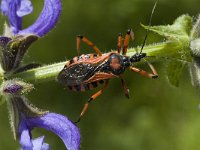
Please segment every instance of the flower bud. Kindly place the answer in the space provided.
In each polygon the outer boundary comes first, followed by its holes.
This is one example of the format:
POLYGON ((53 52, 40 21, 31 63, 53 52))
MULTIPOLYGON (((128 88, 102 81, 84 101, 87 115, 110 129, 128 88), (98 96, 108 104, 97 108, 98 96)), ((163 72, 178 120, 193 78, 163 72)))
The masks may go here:
POLYGON ((15 94, 13 95, 20 94, 24 94, 31 91, 34 88, 32 84, 26 83, 18 79, 14 79, 12 80, 7 80, 3 82, 1 86, 1 90, 0 90, 3 95, 8 94, 15 94))

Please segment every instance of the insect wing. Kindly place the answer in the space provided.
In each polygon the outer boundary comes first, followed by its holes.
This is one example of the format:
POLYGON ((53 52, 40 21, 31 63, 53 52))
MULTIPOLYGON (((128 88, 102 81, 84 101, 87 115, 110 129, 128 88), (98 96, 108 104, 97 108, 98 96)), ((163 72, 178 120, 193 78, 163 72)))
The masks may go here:
POLYGON ((93 75, 94 73, 95 66, 94 66, 90 64, 85 64, 81 63, 79 64, 75 64, 70 66, 64 67, 64 69, 59 73, 58 77, 58 81, 62 83, 61 84, 68 86, 81 84, 82 83, 93 75))

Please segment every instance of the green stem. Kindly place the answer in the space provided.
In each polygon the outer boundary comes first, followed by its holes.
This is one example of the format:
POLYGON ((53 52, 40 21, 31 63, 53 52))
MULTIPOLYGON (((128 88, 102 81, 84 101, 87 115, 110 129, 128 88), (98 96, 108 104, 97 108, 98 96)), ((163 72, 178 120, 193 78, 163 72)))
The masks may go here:
MULTIPOLYGON (((167 42, 152 44, 154 45, 149 45, 144 47, 143 52, 147 54, 147 56, 154 56, 163 57, 174 56, 178 54, 178 53, 182 48, 182 44, 181 44, 177 41, 167 41, 167 42)), ((140 52, 141 48, 142 47, 138 47, 136 48, 132 48, 128 49, 127 56, 131 56, 135 54, 136 51, 140 52)))
POLYGON ((66 63, 66 62, 67 61, 53 64, 40 67, 29 70, 13 75, 12 77, 17 78, 15 77, 23 79, 24 81, 33 82, 39 83, 43 81, 55 80, 57 75, 58 75, 58 74, 63 68, 66 63))
MULTIPOLYGON (((66 61, 64 62, 57 63, 49 65, 48 65, 41 67, 36 68, 26 71, 14 75, 13 74, 11 78, 20 78, 24 80, 25 81, 39 83, 44 81, 55 80, 60 71, 61 71, 66 63, 66 61)), ((165 42, 152 45, 146 46, 144 48, 143 52, 147 53, 147 56, 162 56, 160 57, 167 56, 172 56, 176 55, 181 48, 181 44, 178 42, 174 41, 172 42, 169 41, 165 42)), ((127 56, 131 56, 135 54, 136 50, 139 51, 140 49, 140 47, 136 48, 132 48, 128 49, 127 56)))

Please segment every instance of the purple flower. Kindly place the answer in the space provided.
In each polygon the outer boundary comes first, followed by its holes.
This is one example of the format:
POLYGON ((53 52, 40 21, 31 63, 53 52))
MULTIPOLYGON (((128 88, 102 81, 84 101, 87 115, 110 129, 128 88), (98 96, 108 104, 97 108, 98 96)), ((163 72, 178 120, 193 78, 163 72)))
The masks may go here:
POLYGON ((14 136, 15 139, 19 140, 19 141, 21 145, 21 150, 50 150, 50 146, 44 142, 44 136, 34 139, 32 137, 31 131, 35 128, 42 128, 47 130, 53 132, 61 138, 65 145, 68 150, 78 150, 80 145, 80 134, 79 130, 76 125, 75 125, 66 117, 62 115, 54 113, 50 113, 45 111, 42 111, 36 107, 31 104, 25 96, 21 95, 15 95, 11 94, 13 95, 7 95, 6 100, 8 104, 10 119, 11 126, 14 136))
MULTIPOLYGON (((20 65, 30 45, 40 37, 44 36, 46 34, 54 27, 57 22, 60 15, 61 9, 61 4, 60 0, 45 0, 43 9, 41 13, 37 19, 33 24, 28 27, 24 29, 22 29, 22 17, 31 13, 33 9, 32 5, 30 0, 1 0, 1 4, 0 9, 2 13, 8 17, 9 24, 10 26, 9 27, 5 26, 4 36, 0 36, 0 64, 5 72, 11 72, 15 73, 20 71, 19 70, 25 71, 20 68, 20 65)), ((29 67, 39 66, 38 65, 34 65, 25 66, 25 69, 29 67)))
POLYGON ((9 21, 10 27, 12 34, 17 35, 34 34, 41 37, 42 36, 43 36, 47 33, 54 27, 57 22, 60 15, 61 9, 61 5, 60 0, 45 0, 43 9, 40 15, 36 21, 31 25, 25 29, 22 29, 22 17, 31 13, 33 9, 32 5, 30 0, 2 0, 1 5, 1 10, 3 14, 7 16, 9 21))
POLYGON ((44 136, 37 138, 33 140, 31 134, 31 130, 36 127, 45 128, 43 129, 49 130, 53 132, 59 136, 63 141, 65 145, 68 150, 78 150, 79 148, 80 142, 80 138, 79 129, 69 120, 64 116, 59 114, 51 113, 47 113, 39 117, 35 117, 27 118, 22 114, 21 120, 19 128, 20 132, 20 143, 22 147, 22 150, 49 150, 50 148, 48 144, 44 143, 44 136))

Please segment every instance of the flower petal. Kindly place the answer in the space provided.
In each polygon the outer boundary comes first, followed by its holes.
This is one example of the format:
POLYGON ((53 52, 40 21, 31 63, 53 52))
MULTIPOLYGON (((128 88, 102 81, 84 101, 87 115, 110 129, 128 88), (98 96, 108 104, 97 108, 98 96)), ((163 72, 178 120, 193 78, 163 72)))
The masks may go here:
POLYGON ((8 16, 8 18, 10 25, 10 29, 13 34, 16 34, 20 29, 21 31, 22 25, 22 18, 18 16, 17 15, 16 13, 17 11, 20 6, 20 0, 3 0, 1 4, 2 4, 1 9, 1 10, 3 13, 3 14, 8 16))
POLYGON ((3 14, 8 16, 8 18, 10 25, 10 29, 13 34, 17 34, 20 29, 21 31, 22 27, 22 17, 31 13, 33 9, 32 5, 30 0, 2 0, 1 5, 1 10, 3 14))
POLYGON ((21 4, 19 9, 18 9, 16 13, 17 13, 17 16, 22 17, 31 13, 32 13, 33 9, 33 8, 32 4, 30 0, 21 0, 21 4))
POLYGON ((20 143, 22 147, 22 150, 27 150, 32 149, 33 145, 31 139, 30 131, 29 130, 26 123, 26 120, 24 120, 24 116, 22 114, 22 120, 21 120, 19 128, 20 132, 20 143))
POLYGON ((37 138, 33 140, 32 139, 33 146, 33 150, 50 150, 49 144, 44 143, 44 136, 37 138))
POLYGON ((2 0, 1 3, 1 10, 4 15, 6 15, 8 11, 8 4, 7 0, 2 0))
POLYGON ((51 131, 58 135, 63 141, 68 150, 77 150, 79 149, 80 141, 80 133, 78 128, 69 120, 66 117, 59 114, 51 113, 47 113, 41 117, 29 118, 27 120, 29 128, 33 128, 38 127, 46 129, 51 131))
POLYGON ((61 9, 61 4, 60 0, 45 0, 44 6, 42 11, 40 15, 33 25, 29 26, 29 27, 23 30, 19 31, 19 34, 23 35, 26 34, 35 34, 39 36, 43 36, 49 32, 55 25, 57 22, 60 15, 61 9))
POLYGON ((33 140, 31 138, 31 134, 27 126, 26 121, 23 116, 25 115, 22 115, 22 119, 20 123, 20 143, 22 147, 21 150, 50 150, 50 148, 49 144, 44 143, 44 136, 42 136, 33 140))

